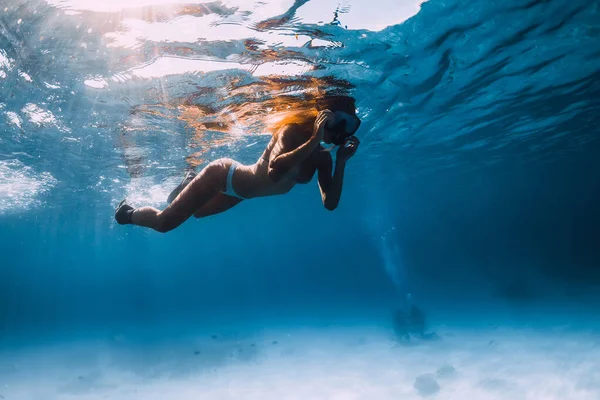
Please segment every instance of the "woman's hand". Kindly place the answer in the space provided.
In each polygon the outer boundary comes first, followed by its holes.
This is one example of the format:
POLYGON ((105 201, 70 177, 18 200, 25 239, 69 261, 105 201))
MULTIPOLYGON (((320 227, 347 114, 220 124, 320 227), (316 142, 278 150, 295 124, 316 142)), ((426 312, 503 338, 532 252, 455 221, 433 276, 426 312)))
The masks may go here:
POLYGON ((337 153, 337 159, 344 161, 348 160, 355 154, 358 147, 360 143, 359 139, 355 136, 350 136, 352 137, 347 138, 343 145, 338 148, 337 153))
POLYGON ((319 141, 323 140, 324 132, 326 126, 328 122, 334 123, 335 119, 335 116, 333 112, 329 110, 322 110, 318 115, 315 121, 314 128, 313 136, 317 137, 319 141))

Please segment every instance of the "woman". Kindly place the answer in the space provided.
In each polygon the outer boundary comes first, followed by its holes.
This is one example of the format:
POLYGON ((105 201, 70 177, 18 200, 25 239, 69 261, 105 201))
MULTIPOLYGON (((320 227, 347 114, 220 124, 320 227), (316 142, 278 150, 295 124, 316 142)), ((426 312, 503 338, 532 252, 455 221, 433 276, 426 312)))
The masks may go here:
POLYGON ((315 110, 291 113, 284 119, 281 127, 273 136, 259 160, 254 165, 244 166, 231 159, 221 159, 210 163, 198 174, 190 173, 169 197, 172 202, 163 212, 151 207, 134 208, 122 201, 116 210, 115 219, 120 224, 132 224, 151 228, 159 232, 167 232, 177 227, 193 215, 198 218, 216 214, 227 210, 247 199, 287 193, 296 183, 309 183, 317 171, 322 200, 326 209, 333 210, 337 207, 341 194, 345 164, 355 153, 360 142, 354 135, 360 124, 360 119, 356 116, 354 99, 344 96, 335 96, 318 101, 315 110), (337 151, 335 168, 330 153, 336 146, 340 146, 337 151))

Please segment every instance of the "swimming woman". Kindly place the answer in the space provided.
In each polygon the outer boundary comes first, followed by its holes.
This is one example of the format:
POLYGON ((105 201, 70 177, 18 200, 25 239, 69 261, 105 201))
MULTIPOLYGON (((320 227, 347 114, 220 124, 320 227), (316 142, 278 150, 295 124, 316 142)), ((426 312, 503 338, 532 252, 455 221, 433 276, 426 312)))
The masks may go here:
POLYGON ((152 228, 159 232, 167 232, 176 228, 193 215, 198 218, 213 215, 228 210, 246 199, 283 194, 287 192, 298 183, 309 183, 317 172, 322 201, 326 209, 333 210, 337 207, 340 199, 346 162, 355 154, 360 142, 354 135, 360 125, 360 120, 356 115, 354 99, 344 96, 331 96, 318 101, 314 110, 291 113, 273 136, 262 155, 255 164, 247 166, 226 158, 211 162, 197 175, 190 171, 181 183, 169 197, 170 205, 161 211, 151 207, 132 208, 124 199, 116 209, 115 218, 119 224, 130 224, 152 228), (335 167, 330 152, 338 146, 335 167))

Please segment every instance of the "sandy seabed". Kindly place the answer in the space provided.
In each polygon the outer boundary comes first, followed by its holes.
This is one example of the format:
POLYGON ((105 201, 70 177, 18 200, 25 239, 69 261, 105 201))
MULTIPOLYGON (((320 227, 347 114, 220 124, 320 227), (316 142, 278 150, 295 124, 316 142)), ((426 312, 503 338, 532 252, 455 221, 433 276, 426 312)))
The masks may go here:
POLYGON ((530 400, 570 399, 600 400, 600 333, 596 331, 575 332, 564 329, 545 330, 493 328, 476 330, 443 328, 437 329, 440 340, 399 343, 394 340, 391 331, 377 327, 343 327, 309 328, 296 327, 287 329, 263 330, 259 333, 243 334, 238 331, 198 333, 179 338, 143 340, 122 333, 92 340, 0 349, 0 400, 28 400, 113 399, 117 400, 278 399, 400 399, 489 400, 493 399, 530 400))

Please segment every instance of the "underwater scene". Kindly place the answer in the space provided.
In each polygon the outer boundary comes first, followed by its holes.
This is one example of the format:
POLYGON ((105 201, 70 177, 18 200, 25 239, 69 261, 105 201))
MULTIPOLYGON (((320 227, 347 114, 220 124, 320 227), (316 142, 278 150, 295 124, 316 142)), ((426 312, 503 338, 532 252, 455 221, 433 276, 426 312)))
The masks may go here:
POLYGON ((0 0, 0 400, 218 400, 237 399, 394 400, 506 400, 600 399, 600 0, 212 0, 0 0))

